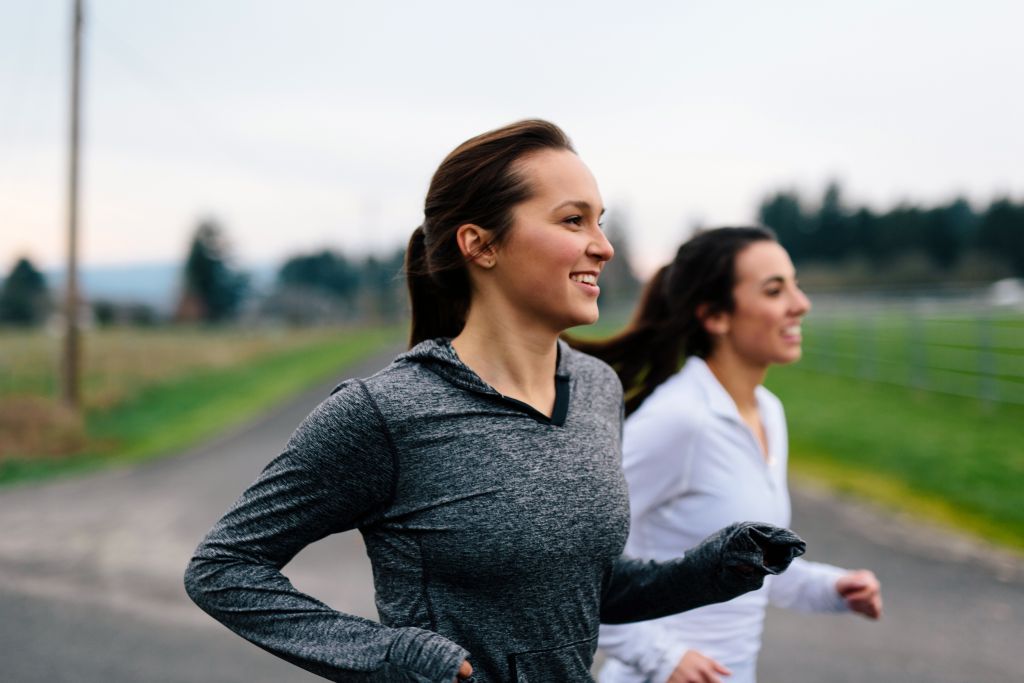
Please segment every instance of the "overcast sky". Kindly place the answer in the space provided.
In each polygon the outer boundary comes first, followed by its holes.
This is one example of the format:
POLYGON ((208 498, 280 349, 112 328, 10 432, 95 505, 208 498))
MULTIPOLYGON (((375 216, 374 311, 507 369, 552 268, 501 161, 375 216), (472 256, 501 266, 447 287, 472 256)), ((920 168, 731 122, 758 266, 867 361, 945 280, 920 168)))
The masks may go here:
MULTIPOLYGON (((637 267, 645 271, 668 258, 692 225, 750 223, 765 192, 790 186, 817 197, 829 177, 841 180, 849 201, 884 208, 902 200, 933 204, 962 193, 981 205, 1001 193, 1024 199, 1024 39, 1024 2, 963 1, 583 2, 343 2, 336 0, 86 0, 82 259, 91 265, 183 259, 190 235, 201 216, 220 219, 242 264, 270 264, 299 251, 332 246, 354 254, 397 248, 420 221, 428 179, 446 152, 471 135, 523 117, 547 117, 565 128, 597 178, 608 208, 628 218, 637 267)), ((49 268, 64 259, 70 0, 0 0, 0 271, 21 254, 49 268)))

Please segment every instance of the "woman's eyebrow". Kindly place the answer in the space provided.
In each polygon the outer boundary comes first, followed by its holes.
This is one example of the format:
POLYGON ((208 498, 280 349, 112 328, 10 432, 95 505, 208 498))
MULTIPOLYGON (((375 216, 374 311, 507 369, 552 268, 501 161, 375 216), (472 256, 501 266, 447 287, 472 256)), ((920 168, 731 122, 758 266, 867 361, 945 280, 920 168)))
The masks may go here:
MULTIPOLYGON (((588 212, 592 212, 593 208, 590 203, 584 200, 567 200, 554 207, 552 210, 557 211, 567 206, 571 206, 576 208, 581 211, 588 212)), ((599 216, 604 215, 606 209, 602 208, 599 213, 599 216)))
POLYGON ((774 275, 764 279, 761 283, 762 287, 767 285, 776 283, 781 284, 785 284, 785 278, 780 275, 774 275))

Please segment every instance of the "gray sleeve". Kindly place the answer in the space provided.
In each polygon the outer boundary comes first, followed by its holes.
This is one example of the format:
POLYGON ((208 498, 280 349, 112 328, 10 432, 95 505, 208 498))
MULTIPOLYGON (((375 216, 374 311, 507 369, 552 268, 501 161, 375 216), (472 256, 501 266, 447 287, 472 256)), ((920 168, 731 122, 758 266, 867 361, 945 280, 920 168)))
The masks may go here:
POLYGON ((644 561, 622 557, 616 561, 608 578, 601 605, 601 622, 611 624, 624 623, 653 619, 728 600, 761 587, 765 576, 783 572, 794 559, 804 553, 806 544, 791 531, 763 523, 743 522, 733 524, 710 536, 679 559, 666 562, 644 561))
POLYGON ((280 571, 303 547, 331 534, 368 524, 391 500, 396 466, 390 439, 376 406, 361 381, 344 384, 306 418, 290 439, 283 453, 272 461, 200 543, 185 573, 185 589, 199 607, 242 637, 289 662, 334 681, 410 681, 418 683, 451 683, 467 651, 440 635, 417 628, 393 628, 335 610, 296 589, 280 571))

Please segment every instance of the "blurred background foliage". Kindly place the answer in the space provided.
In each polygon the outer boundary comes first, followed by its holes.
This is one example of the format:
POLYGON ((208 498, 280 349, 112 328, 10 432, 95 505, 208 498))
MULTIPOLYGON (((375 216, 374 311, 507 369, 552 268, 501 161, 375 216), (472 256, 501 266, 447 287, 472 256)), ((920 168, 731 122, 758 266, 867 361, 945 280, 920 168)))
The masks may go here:
POLYGON ((1011 276, 1024 277, 1024 204, 1016 204, 1009 198, 998 198, 986 207, 975 209, 966 199, 956 198, 943 205, 927 207, 904 203, 884 211, 845 204, 839 184, 833 182, 828 184, 819 202, 813 204, 793 190, 774 192, 761 202, 758 212, 759 222, 774 229, 796 264, 803 267, 801 277, 816 285, 879 287, 992 281, 1011 276))

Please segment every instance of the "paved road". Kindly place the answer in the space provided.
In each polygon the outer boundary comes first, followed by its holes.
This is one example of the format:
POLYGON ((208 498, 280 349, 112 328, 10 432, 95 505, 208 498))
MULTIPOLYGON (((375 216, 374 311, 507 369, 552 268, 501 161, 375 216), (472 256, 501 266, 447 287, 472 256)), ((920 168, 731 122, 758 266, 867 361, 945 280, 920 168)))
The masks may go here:
MULTIPOLYGON (((180 457, 71 481, 0 491, 0 682, 162 683, 308 681, 321 680, 280 662, 229 633, 192 606, 181 587, 181 573, 198 539, 276 452, 298 422, 328 391, 333 382, 316 389, 238 433, 180 457)), ((804 488, 795 493, 796 528, 810 541, 811 555, 847 566, 872 566, 885 582, 887 616, 877 625, 852 617, 771 614, 761 683, 871 681, 950 683, 1024 680, 1024 562, 974 544, 804 488)), ((285 570, 294 583, 337 608, 374 618, 370 572, 358 534, 347 534, 324 540, 301 553, 285 570)), ((383 365, 391 353, 352 369, 362 376, 383 365)))
POLYGON ((870 567, 882 579, 885 613, 881 622, 873 622, 851 615, 806 615, 775 610, 769 614, 761 666, 761 683, 807 682, 849 683, 871 681, 922 683, 1024 682, 1024 559, 869 507, 840 501, 805 485, 794 493, 794 526, 809 542, 808 557, 851 568, 870 567))

